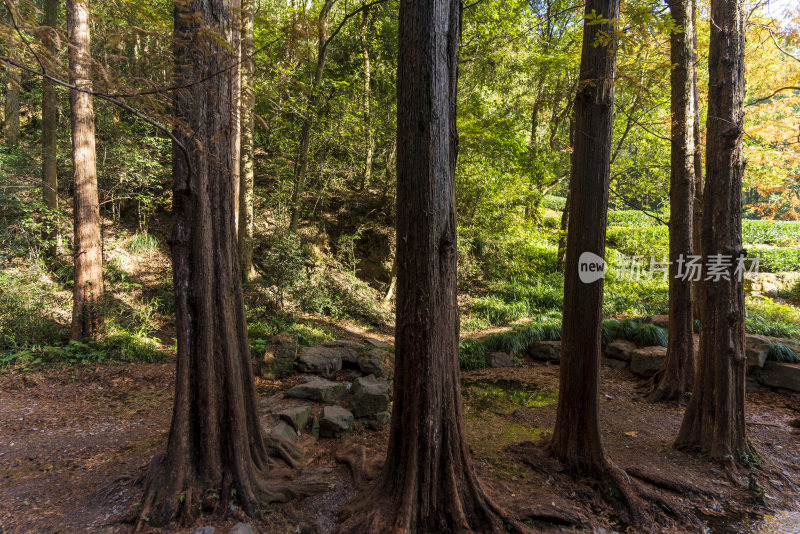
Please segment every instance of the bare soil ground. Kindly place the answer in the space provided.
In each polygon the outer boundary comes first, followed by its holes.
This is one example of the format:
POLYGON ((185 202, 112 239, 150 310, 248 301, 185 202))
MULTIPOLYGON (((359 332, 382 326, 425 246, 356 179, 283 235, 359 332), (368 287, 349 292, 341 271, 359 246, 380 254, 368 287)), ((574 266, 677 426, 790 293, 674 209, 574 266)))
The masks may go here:
MULTIPOLYGON (((132 525, 120 522, 142 496, 141 479, 152 456, 165 447, 171 412, 174 366, 170 364, 108 364, 93 366, 64 366, 22 373, 0 373, 0 533, 128 533, 132 525)), ((600 390, 602 435, 611 459, 641 483, 681 508, 700 514, 711 525, 725 524, 728 517, 794 507, 800 484, 800 446, 797 433, 798 403, 795 397, 763 389, 748 396, 747 406, 750 438, 765 460, 762 467, 730 473, 696 455, 674 450, 671 446, 682 416, 682 406, 647 404, 637 389, 641 382, 627 371, 603 367, 600 390)), ((491 496, 520 520, 554 508, 585 523, 577 525, 560 525, 555 522, 529 522, 535 532, 611 530, 625 531, 613 506, 605 501, 593 481, 571 479, 548 455, 544 445, 554 422, 558 366, 526 362, 521 367, 464 372, 465 421, 476 467, 491 496)), ((265 509, 265 521, 255 523, 262 533, 329 532, 341 508, 357 493, 347 466, 336 462, 336 452, 361 444, 377 462, 384 453, 389 428, 374 429, 358 422, 352 434, 338 441, 301 437, 307 463, 297 476, 322 478, 328 487, 310 497, 265 509)), ((203 517, 195 525, 151 531, 155 532, 190 532, 198 525, 213 525, 223 534, 243 517, 234 509, 225 517, 203 517)), ((681 532, 699 531, 675 523, 666 512, 644 528, 630 531, 681 532)), ((257 383, 262 397, 274 399, 298 379, 257 383)))

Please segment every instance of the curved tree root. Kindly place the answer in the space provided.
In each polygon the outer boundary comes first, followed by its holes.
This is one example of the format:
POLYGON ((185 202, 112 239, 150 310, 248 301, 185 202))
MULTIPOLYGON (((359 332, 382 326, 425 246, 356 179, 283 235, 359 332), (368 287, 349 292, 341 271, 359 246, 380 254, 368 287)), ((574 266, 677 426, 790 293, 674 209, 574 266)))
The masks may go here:
POLYGON ((377 476, 379 467, 369 462, 366 456, 366 448, 362 445, 353 445, 355 446, 346 445, 338 449, 335 455, 335 461, 348 465, 351 471, 353 478, 355 487, 360 488, 365 482, 374 480, 377 476))

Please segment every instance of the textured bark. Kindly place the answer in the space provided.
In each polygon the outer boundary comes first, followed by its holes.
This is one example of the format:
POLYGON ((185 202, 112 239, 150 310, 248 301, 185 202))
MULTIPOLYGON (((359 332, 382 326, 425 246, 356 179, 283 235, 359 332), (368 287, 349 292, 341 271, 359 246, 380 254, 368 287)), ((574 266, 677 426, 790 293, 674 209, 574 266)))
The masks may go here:
MULTIPOLYGON (((58 186, 57 163, 57 152, 58 102, 54 83, 47 78, 42 78, 42 184, 44 205, 52 213, 48 215, 43 231, 43 239, 50 244, 46 254, 51 258, 55 257, 57 230, 50 217, 58 208, 58 201, 57 190, 58 186)), ((55 28, 58 23, 58 0, 45 0, 43 25, 55 28)), ((44 44, 54 56, 56 52, 52 41, 47 35, 44 39, 44 44)))
POLYGON ((566 252, 565 284, 559 393, 555 425, 550 447, 571 473, 577 476, 588 475, 600 480, 609 497, 616 496, 618 489, 634 517, 638 515, 638 508, 631 495, 630 484, 622 472, 606 457, 599 433, 598 416, 598 393, 602 314, 603 278, 587 284, 579 280, 579 257, 587 252, 604 257, 609 187, 613 115, 616 39, 598 43, 598 33, 614 36, 613 22, 619 15, 619 0, 589 0, 585 7, 586 21, 584 28, 579 82, 575 100, 575 136, 571 170, 569 217, 566 252), (606 22, 591 24, 587 19, 593 12, 606 22))
MULTIPOLYGON (((695 25, 695 32, 693 38, 693 51, 692 88, 695 111, 693 130, 695 146, 694 171, 695 187, 695 197, 693 207, 693 246, 695 255, 702 255, 702 242, 701 235, 702 229, 703 195, 704 184, 703 177, 703 157, 700 121, 699 93, 697 84, 698 76, 697 72, 698 58, 698 33, 695 25)), ((692 286, 693 310, 693 319, 700 320, 700 282, 694 282, 692 286)), ((692 2, 692 18, 696 21, 697 0, 692 2)))
MULTIPOLYGON (((7 145, 16 146, 19 141, 20 107, 20 78, 19 69, 8 63, 6 65, 7 76, 6 83, 6 92, 4 106, 4 131, 7 145)), ((7 52, 10 59, 17 59, 17 47, 14 42, 10 42, 7 46, 7 52)))
MULTIPOLYGON (((73 309, 71 338, 77 340, 96 335, 102 323, 100 300, 103 294, 101 232, 96 166, 94 113, 92 96, 85 92, 71 89, 70 94, 74 179, 73 219, 74 223, 74 278, 73 309)), ((91 69, 89 15, 89 0, 66 0, 69 46, 70 82, 81 89, 92 89, 91 69)))
POLYGON ((231 142, 231 180, 233 185, 234 219, 234 235, 238 236, 240 190, 241 138, 241 77, 242 45, 243 13, 241 9, 241 0, 223 0, 233 6, 234 2, 237 6, 230 14, 231 19, 230 36, 229 41, 232 47, 234 56, 232 60, 233 67, 231 71, 231 89, 229 95, 230 100, 231 126, 230 138, 231 142))
MULTIPOLYGON (((717 254, 734 257, 733 266, 743 252, 741 230, 741 200, 742 180, 745 164, 742 147, 745 85, 744 56, 745 34, 743 5, 741 0, 711 0, 711 33, 709 57, 709 82, 706 167, 702 237, 704 263, 717 254)), ((743 282, 732 267, 727 271, 728 279, 704 280, 701 286, 700 355, 695 386, 676 441, 676 447, 706 452, 712 460, 727 461, 738 458, 738 453, 750 451, 750 445, 746 433, 744 405, 746 360, 744 343, 745 319, 743 282)))
POLYGON ((692 281, 680 272, 683 264, 693 253, 693 217, 695 179, 694 174, 695 152, 694 124, 696 112, 694 99, 693 48, 695 28, 693 0, 669 0, 671 16, 676 27, 670 37, 671 64, 671 165, 670 188, 669 266, 669 338, 666 358, 659 382, 647 398, 652 402, 679 399, 692 390, 694 379, 694 358, 692 292, 692 281))
POLYGON ((257 400, 248 341, 234 230, 234 188, 231 179, 234 159, 231 155, 232 116, 231 73, 223 68, 235 59, 223 41, 231 41, 239 2, 230 0, 175 2, 175 85, 194 84, 192 90, 175 93, 174 106, 177 123, 175 134, 189 151, 188 160, 176 144, 173 148, 173 226, 170 239, 172 253, 176 306, 177 365, 173 414, 166 454, 155 459, 148 474, 138 527, 164 524, 179 516, 190 519, 199 507, 225 511, 232 499, 249 515, 260 516, 260 506, 271 501, 285 501, 293 495, 290 487, 276 480, 273 456, 277 454, 289 464, 295 464, 285 444, 265 435, 258 420, 257 400))
POLYGON ((363 81, 364 99, 364 109, 363 113, 365 137, 365 160, 361 183, 359 189, 361 190, 370 183, 372 174, 373 158, 375 145, 373 135, 371 121, 371 67, 369 50, 367 40, 367 34, 369 15, 369 9, 365 7, 362 12, 362 20, 360 30, 360 40, 364 65, 364 77, 363 81))
POLYGON ((397 301, 395 345, 396 361, 392 421, 386 460, 379 478, 355 500, 341 531, 357 533, 374 532, 499 532, 505 530, 503 514, 487 497, 473 470, 464 431, 457 352, 459 323, 456 296, 456 251, 455 170, 457 139, 455 120, 458 43, 462 8, 457 0, 401 0, 400 7, 398 85, 397 301))
POLYGON ((248 281, 254 273, 253 258, 254 207, 253 202, 254 174, 254 141, 253 137, 254 125, 253 113, 254 109, 254 21, 253 0, 242 0, 241 4, 242 14, 242 46, 240 115, 241 125, 240 172, 238 239, 239 262, 243 281, 248 281))

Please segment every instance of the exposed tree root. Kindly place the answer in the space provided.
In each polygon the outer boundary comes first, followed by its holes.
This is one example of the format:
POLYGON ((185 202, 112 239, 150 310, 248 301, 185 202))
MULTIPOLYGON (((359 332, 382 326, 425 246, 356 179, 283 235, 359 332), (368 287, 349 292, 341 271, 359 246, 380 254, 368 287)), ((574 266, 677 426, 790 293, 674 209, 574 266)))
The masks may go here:
POLYGON ((712 491, 682 483, 677 480, 665 477, 658 473, 650 472, 645 471, 636 467, 631 467, 624 469, 628 474, 642 481, 659 488, 681 494, 690 494, 701 495, 709 497, 718 498, 719 494, 712 491))
POLYGON ((577 526, 590 529, 593 528, 591 521, 580 509, 572 507, 533 504, 520 510, 519 515, 525 519, 559 525, 572 526, 577 526))
POLYGON ((355 487, 359 488, 367 481, 371 481, 375 479, 379 472, 379 466, 369 462, 366 456, 366 448, 362 445, 344 445, 337 450, 335 457, 335 461, 348 465, 351 471, 353 478, 355 487))

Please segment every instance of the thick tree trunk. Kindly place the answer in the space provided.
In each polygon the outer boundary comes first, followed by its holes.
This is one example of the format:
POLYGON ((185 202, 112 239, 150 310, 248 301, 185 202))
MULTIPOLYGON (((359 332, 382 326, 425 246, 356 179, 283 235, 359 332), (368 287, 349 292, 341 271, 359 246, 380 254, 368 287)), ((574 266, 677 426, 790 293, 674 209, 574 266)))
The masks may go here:
POLYGON ((659 382, 647 398, 652 402, 679 399, 692 390, 695 370, 694 360, 692 290, 692 280, 685 276, 684 264, 693 253, 693 206, 695 199, 694 161, 695 157, 694 134, 694 119, 696 112, 693 92, 694 78, 693 72, 694 14, 692 0, 670 0, 669 4, 672 18, 676 27, 670 38, 671 62, 671 148, 669 270, 669 337, 667 354, 659 382))
MULTIPOLYGON (((71 89, 70 94, 74 176, 73 218, 74 222, 74 282, 72 327, 71 338, 77 340, 96 335, 102 323, 102 313, 100 302, 103 292, 101 233, 96 165, 93 97, 85 92, 71 89)), ((81 89, 92 89, 91 71, 89 15, 89 0, 67 0, 67 24, 70 43, 69 52, 70 82, 81 89)))
MULTIPOLYGON (((702 143, 700 123, 699 93, 697 82, 698 49, 696 23, 695 21, 695 32, 693 38, 692 96, 694 101, 695 113, 693 125, 693 131, 695 147, 694 167, 695 193, 693 208, 693 242, 694 254, 702 257, 702 230, 703 196, 704 183, 703 178, 703 168, 702 143)), ((700 282, 692 282, 693 316, 696 321, 700 319, 700 282)), ((697 0, 692 2, 692 19, 696 21, 697 0)))
POLYGON ((231 155, 232 159, 231 168, 231 180, 233 185, 234 217, 234 236, 238 236, 239 215, 241 158, 241 111, 242 95, 241 91, 242 81, 241 77, 242 48, 243 13, 241 9, 241 0, 226 0, 230 3, 235 2, 239 6, 231 13, 232 21, 230 42, 234 53, 233 62, 234 66, 231 70, 230 108, 231 112, 231 155))
MULTIPOLYGON (((7 62, 6 67, 7 76, 6 85, 6 92, 4 106, 4 131, 7 145, 16 146, 19 141, 20 113, 20 76, 18 68, 7 62)), ((7 46, 7 52, 10 59, 17 59, 17 45, 12 41, 7 46)))
MULTIPOLYGON (((567 235, 569 223, 569 216, 571 204, 571 187, 568 187, 565 203, 560 222, 560 231, 558 245, 557 260, 560 267, 565 268, 566 262, 567 235)), ((570 121, 569 140, 573 150, 570 156, 570 167, 574 169, 574 154, 575 132, 575 119, 573 116, 570 121)), ((570 172, 570 182, 571 180, 571 170, 570 172)))
POLYGON ((461 12, 459 0, 401 0, 400 9, 398 87, 397 310, 395 343, 396 362, 392 421, 387 456, 381 475, 365 493, 355 499, 342 532, 505 532, 502 513, 489 501, 474 473, 464 432, 457 353, 459 324, 456 296, 456 256, 455 171, 457 136, 455 128, 457 59, 461 12))
MULTIPOLYGON (((57 142, 58 113, 57 104, 57 96, 54 83, 47 78, 42 78, 42 184, 44 204, 49 212, 46 216, 43 232, 43 238, 48 244, 47 254, 50 258, 54 258, 56 254, 56 246, 57 230, 53 220, 54 215, 58 208, 57 142)), ((54 28, 58 25, 58 0, 45 0, 43 25, 54 28)), ((45 44, 51 54, 55 55, 54 44, 48 35, 45 39, 45 44)))
POLYGON ((254 104, 254 21, 253 0, 242 0, 242 45, 240 119, 241 124, 240 172, 238 239, 239 262, 243 281, 247 281, 254 275, 253 256, 254 208, 253 204, 254 172, 254 140, 253 136, 254 126, 253 112, 254 104))
POLYGON ((291 210, 289 230, 292 233, 296 232, 299 223, 305 186, 311 133, 318 97, 318 88, 324 73, 329 40, 326 38, 328 17, 336 0, 325 0, 318 19, 318 55, 307 104, 301 127, 301 133, 294 173, 294 184, 291 201, 291 210))
POLYGON ((371 182, 374 151, 375 145, 373 136, 371 120, 371 68, 370 57, 367 39, 367 34, 369 15, 369 9, 365 7, 362 12, 362 19, 360 31, 360 39, 364 64, 364 77, 363 81, 364 99, 364 109, 363 114, 365 138, 365 156, 364 171, 359 189, 360 191, 371 182))
POLYGON ((702 237, 703 257, 707 266, 718 254, 727 257, 731 267, 722 269, 724 276, 709 278, 713 273, 707 272, 701 285, 700 356, 695 386, 676 441, 676 447, 704 451, 712 460, 727 461, 739 458, 739 453, 749 451, 751 447, 746 434, 744 403, 746 359, 744 346, 745 318, 743 280, 734 270, 738 259, 744 252, 741 231, 741 201, 742 179, 745 165, 742 148, 745 85, 744 56, 745 32, 742 0, 711 0, 711 33, 709 57, 709 82, 706 168, 702 237))
POLYGON ((616 31, 613 25, 619 14, 619 0, 590 0, 586 3, 580 73, 575 102, 575 136, 571 170, 569 218, 567 236, 559 394, 555 425, 550 447, 557 458, 576 476, 588 475, 597 478, 609 498, 622 499, 628 507, 635 521, 641 518, 637 499, 633 498, 630 479, 606 457, 600 437, 598 419, 598 393, 602 314, 603 278, 585 282, 581 281, 579 263, 586 263, 585 252, 604 257, 609 188, 616 57, 616 38, 598 42, 599 35, 614 36, 616 31), (590 23, 588 19, 594 12, 606 22, 590 23))
POLYGON ((276 481, 272 456, 277 453, 290 464, 294 463, 283 443, 265 435, 258 421, 257 404, 235 243, 231 148, 232 123, 231 73, 223 68, 234 60, 227 45, 233 37, 238 1, 224 0, 175 1, 175 72, 177 85, 196 82, 191 91, 175 93, 176 135, 189 152, 188 159, 178 145, 173 145, 173 225, 170 241, 172 252, 176 307, 177 365, 173 414, 166 454, 155 459, 150 469, 140 512, 139 527, 164 524, 179 516, 191 518, 198 508, 227 510, 229 501, 235 501, 248 515, 260 515, 260 506, 271 501, 285 501, 293 495, 289 487, 276 481))

